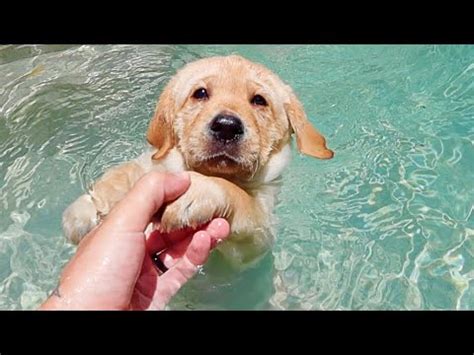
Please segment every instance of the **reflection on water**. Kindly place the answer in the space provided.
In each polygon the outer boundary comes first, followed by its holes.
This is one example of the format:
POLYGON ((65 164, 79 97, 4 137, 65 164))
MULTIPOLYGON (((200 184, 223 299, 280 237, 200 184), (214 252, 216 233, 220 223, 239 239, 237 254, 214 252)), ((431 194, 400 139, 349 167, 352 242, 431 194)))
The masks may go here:
POLYGON ((474 182, 474 46, 1 46, 0 51, 0 230, 0 309, 32 309, 55 287, 61 269, 75 250, 63 240, 60 224, 61 212, 108 167, 137 156, 146 145, 144 135, 158 96, 169 77, 185 63, 208 55, 238 53, 269 66, 294 88, 305 105, 309 117, 326 136, 337 157, 327 162, 297 155, 286 172, 277 213, 279 220, 277 240, 272 253, 255 268, 241 275, 229 277, 216 256, 174 302, 175 308, 203 308, 198 299, 204 293, 210 308, 342 309, 472 309, 474 305, 474 223, 473 218, 474 182))

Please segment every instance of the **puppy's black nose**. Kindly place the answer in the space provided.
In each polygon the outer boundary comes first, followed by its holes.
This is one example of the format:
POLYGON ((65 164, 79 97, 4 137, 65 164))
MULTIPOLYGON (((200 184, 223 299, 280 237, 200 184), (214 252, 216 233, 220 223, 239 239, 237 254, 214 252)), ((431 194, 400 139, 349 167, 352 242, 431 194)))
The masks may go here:
POLYGON ((234 141, 240 139, 244 133, 244 129, 242 121, 237 117, 231 115, 219 114, 212 121, 210 125, 210 131, 212 136, 216 139, 223 142, 234 141))

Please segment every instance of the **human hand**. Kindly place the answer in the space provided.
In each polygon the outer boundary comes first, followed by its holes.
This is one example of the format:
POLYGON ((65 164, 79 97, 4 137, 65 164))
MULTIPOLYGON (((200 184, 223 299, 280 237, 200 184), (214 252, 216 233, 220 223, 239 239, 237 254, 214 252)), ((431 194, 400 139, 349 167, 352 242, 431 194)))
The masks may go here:
POLYGON ((153 172, 141 178, 119 204, 111 211, 102 224, 89 233, 81 242, 75 255, 64 269, 58 287, 39 309, 114 309, 118 310, 133 309, 163 309, 169 301, 188 280, 197 272, 198 268, 206 262, 210 252, 216 243, 229 235, 230 227, 226 220, 218 218, 194 230, 187 229, 164 234, 155 231, 146 236, 145 229, 162 205, 177 198, 188 189, 190 183, 189 174, 165 174, 153 172), (169 269, 162 273, 156 268, 151 256, 161 251, 160 260, 169 269))

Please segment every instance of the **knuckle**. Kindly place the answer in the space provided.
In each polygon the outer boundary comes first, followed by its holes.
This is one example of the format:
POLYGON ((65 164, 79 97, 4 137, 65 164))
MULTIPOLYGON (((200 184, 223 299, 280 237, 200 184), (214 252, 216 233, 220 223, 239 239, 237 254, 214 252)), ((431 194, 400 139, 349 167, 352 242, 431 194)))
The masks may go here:
POLYGON ((149 190, 153 191, 157 189, 162 188, 163 184, 164 177, 163 173, 152 171, 154 172, 150 172, 143 176, 141 180, 141 184, 143 184, 146 189, 151 189, 149 190))

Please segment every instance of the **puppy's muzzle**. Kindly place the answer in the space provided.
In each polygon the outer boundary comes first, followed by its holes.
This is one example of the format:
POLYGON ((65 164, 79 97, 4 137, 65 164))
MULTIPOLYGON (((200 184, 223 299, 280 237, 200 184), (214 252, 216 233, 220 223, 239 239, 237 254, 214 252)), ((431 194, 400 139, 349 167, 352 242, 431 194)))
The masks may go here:
POLYGON ((235 116, 226 114, 219 114, 212 120, 209 126, 209 131, 213 139, 225 144, 239 142, 237 141, 241 140, 244 134, 244 127, 241 119, 235 116))

